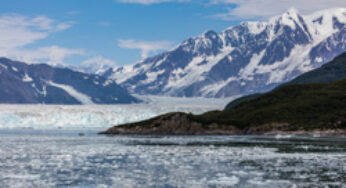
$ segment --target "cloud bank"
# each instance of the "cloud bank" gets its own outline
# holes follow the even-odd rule
[[[59,23],[45,16],[29,17],[17,14],[9,14],[0,16],[0,56],[5,57],[11,58],[32,63],[39,62],[45,62],[56,65],[57,64],[63,64],[65,58],[75,55],[79,55],[84,54],[84,51],[80,49],[70,49],[64,48],[57,46],[53,46],[43,47],[35,49],[29,49],[25,48],[26,46],[34,43],[39,40],[45,39],[46,38],[53,33],[65,30],[69,28],[73,25],[73,22],[65,22]]]
[[[138,49],[141,51],[141,55],[143,59],[148,57],[149,53],[154,52],[158,52],[156,51],[167,49],[172,46],[173,43],[169,41],[140,41],[129,39],[131,40],[124,40],[120,39],[119,41],[118,39],[118,45],[120,48],[129,49]]]
[[[82,62],[81,67],[83,70],[84,68],[84,72],[92,73],[101,74],[105,73],[109,68],[112,68],[117,67],[115,62],[112,60],[105,58],[101,56],[94,56]]]
[[[211,0],[210,4],[229,4],[235,6],[235,8],[229,8],[229,12],[219,14],[214,16],[225,20],[244,19],[264,19],[281,14],[290,8],[294,7],[304,14],[309,14],[319,10],[330,8],[341,7],[346,7],[346,1],[342,0]]]

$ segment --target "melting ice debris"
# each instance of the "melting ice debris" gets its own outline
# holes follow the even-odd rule
[[[258,138],[257,136],[195,136],[191,137],[181,136],[159,137],[150,137],[126,136],[108,137],[89,135],[87,131],[85,136],[78,136],[79,131],[59,131],[58,136],[55,131],[9,130],[10,135],[0,131],[0,167],[0,186],[5,187],[54,187],[63,184],[73,187],[89,187],[84,185],[86,184],[96,187],[185,187],[189,188],[204,187],[243,187],[247,188],[256,187],[276,188],[281,187],[344,187],[346,179],[345,172],[346,157],[344,139],[336,136],[323,139],[323,144],[306,137],[295,137],[290,141],[279,143],[268,136]],[[293,146],[307,146],[312,149],[306,151]],[[208,147],[215,142],[221,143],[218,147]],[[181,145],[180,143],[195,143],[192,145]],[[64,172],[57,175],[57,171]]]
[[[276,134],[278,135],[275,135],[275,139],[279,139],[277,140],[282,139],[287,139],[292,137],[293,136],[295,135],[286,134],[284,135],[280,134]]]

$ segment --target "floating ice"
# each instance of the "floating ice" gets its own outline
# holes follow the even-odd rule
[[[0,132],[0,186],[5,187],[142,187],[180,187],[184,188],[201,187],[267,187],[271,188],[284,187],[343,187],[346,177],[345,165],[346,161],[345,138],[336,137],[322,138],[293,137],[280,144],[274,137],[238,136],[188,136],[161,137],[139,136],[117,136],[111,137],[88,134],[82,137],[75,135],[60,133],[66,131],[48,131],[40,133],[34,130],[22,130],[18,132]],[[312,150],[308,152],[297,149],[291,150],[295,145],[302,145],[315,148],[326,145],[330,147],[317,151]],[[340,147],[339,151],[333,150],[335,146]],[[189,145],[192,143],[201,143],[194,145]],[[222,144],[214,147],[217,143]]]

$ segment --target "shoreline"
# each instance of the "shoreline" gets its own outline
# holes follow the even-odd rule
[[[300,126],[294,125],[287,123],[282,123],[274,122],[257,125],[242,127],[238,127],[234,125],[230,124],[217,123],[215,122],[204,123],[195,118],[191,114],[179,113],[169,113],[143,121],[114,126],[104,131],[98,133],[98,134],[113,135],[266,135],[289,134],[312,134],[310,135],[319,134],[346,134],[346,129],[343,127],[336,127],[330,128],[329,124],[321,123],[320,125],[312,127],[302,125]]]
[[[321,130],[315,129],[317,130],[305,131],[307,130],[293,131],[273,131],[261,133],[215,133],[209,132],[211,133],[195,133],[191,134],[181,133],[148,133],[150,132],[144,133],[127,132],[121,133],[110,133],[106,131],[98,132],[97,134],[101,135],[112,136],[118,136],[116,135],[125,136],[132,136],[136,135],[141,136],[151,136],[149,135],[156,136],[275,136],[280,135],[287,136],[285,135],[308,136],[313,136],[317,135],[320,136],[330,136],[335,135],[340,136],[345,135],[346,137],[346,130],[339,129],[335,130],[331,129],[325,130]]]

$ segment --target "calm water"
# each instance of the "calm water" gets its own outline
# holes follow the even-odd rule
[[[198,136],[191,137],[177,136],[164,137],[144,136],[117,136],[113,137],[99,136],[92,132],[87,132],[85,136],[78,136],[78,132],[72,131],[42,131],[24,130],[20,131],[10,130],[1,130],[0,135],[0,187],[158,187],[282,187],[346,187],[346,137],[338,136],[331,137],[303,136]]]

